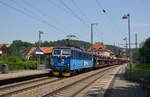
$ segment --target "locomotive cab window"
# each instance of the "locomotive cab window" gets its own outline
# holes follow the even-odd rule
[[[53,53],[53,55],[57,55],[55,56],[60,55],[61,55],[61,50],[54,50]]]

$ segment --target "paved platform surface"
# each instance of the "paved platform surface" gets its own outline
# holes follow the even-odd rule
[[[74,97],[103,97],[103,96],[108,88],[109,88],[109,86],[112,80],[115,76],[116,73],[117,75],[117,73],[121,68],[123,66],[118,66],[120,67],[117,67],[112,70],[111,70],[104,74],[105,75],[101,77],[97,80],[91,85],[86,88],[77,95]]]
[[[115,77],[115,78],[112,82],[110,87],[109,88],[105,93],[104,97],[147,97],[143,90],[139,85],[139,84],[132,82],[129,81],[125,79],[124,70],[124,68],[122,68],[122,71],[118,73]]]
[[[3,80],[12,79],[16,78],[29,76],[43,74],[51,72],[50,71],[50,69],[46,69],[44,70],[29,70],[17,72],[5,74],[1,74],[0,72],[0,81]]]

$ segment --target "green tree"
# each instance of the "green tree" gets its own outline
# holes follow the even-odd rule
[[[150,37],[147,39],[146,40],[143,44],[141,48],[135,53],[134,58],[135,58],[139,60],[141,56],[145,56],[147,58],[146,62],[149,63],[150,63]]]
[[[32,47],[38,47],[38,42],[33,43],[33,44],[28,42],[24,42],[20,40],[16,40],[8,47],[10,48],[8,48],[12,56],[19,56],[21,58],[25,58],[25,57],[31,48]],[[88,42],[83,41],[79,40],[73,40],[63,39],[65,40],[51,41],[45,41],[41,43],[41,47],[46,47],[50,46],[59,47],[67,46],[69,45],[81,48],[86,50],[91,47],[91,44]],[[119,48],[121,52],[122,50],[123,49],[115,46],[109,45],[107,45],[107,48],[113,51],[114,51],[114,53],[119,55],[121,53],[117,52],[119,51]],[[36,59],[34,55],[33,54],[33,58],[31,59],[35,60]]]
[[[136,50],[133,56],[133,59],[136,60],[140,60],[140,54],[139,50]]]
[[[20,40],[17,40],[13,41],[13,43],[8,47],[10,48],[8,48],[12,56],[18,56],[22,58],[25,58],[26,55],[29,50],[33,45],[33,44],[26,42],[24,42]]]

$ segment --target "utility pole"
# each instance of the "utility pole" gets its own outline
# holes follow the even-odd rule
[[[115,50],[116,44],[114,41],[114,45],[113,49],[114,55],[116,52],[116,48]]]
[[[138,45],[137,40],[137,33],[135,33],[135,41],[136,51],[137,49],[137,43]]]
[[[93,25],[97,25],[97,23],[91,23],[91,43],[93,46]]]
[[[39,42],[38,47],[40,51],[41,39],[41,34],[44,34],[44,32],[39,31]],[[40,68],[40,60],[41,62],[40,58],[40,54],[38,54],[38,58],[37,67],[38,71]]]

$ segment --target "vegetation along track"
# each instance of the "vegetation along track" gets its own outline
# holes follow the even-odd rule
[[[42,77],[44,78],[39,78],[31,80],[21,82],[12,84],[4,85],[5,86],[0,86],[0,97],[10,97],[10,96],[21,92],[35,88],[43,85],[55,82],[59,80],[60,80],[62,79],[51,77]]]
[[[78,94],[83,90],[94,82],[98,79],[102,77],[111,70],[115,68],[113,67],[109,68],[107,68],[103,70],[90,75],[84,78],[78,80],[74,82],[62,87],[57,89],[57,90],[51,92],[43,96],[46,97],[75,97],[76,95],[77,94]]]

